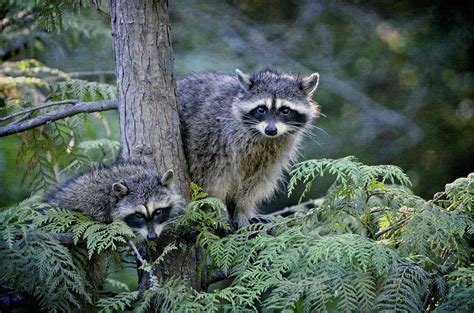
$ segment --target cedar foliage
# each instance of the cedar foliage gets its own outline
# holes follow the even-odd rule
[[[225,206],[220,200],[207,197],[205,192],[193,184],[193,201],[187,207],[183,216],[173,223],[183,232],[197,232],[196,244],[204,248],[203,274],[210,278],[218,272],[224,278],[210,285],[208,292],[198,292],[189,287],[185,280],[177,278],[161,281],[158,287],[142,291],[125,291],[110,297],[98,298],[84,278],[83,262],[73,259],[80,255],[74,250],[86,249],[88,258],[105,251],[118,251],[123,258],[132,254],[125,244],[133,235],[124,223],[100,224],[83,215],[65,210],[49,210],[39,214],[38,207],[44,209],[35,197],[0,213],[2,242],[0,252],[6,256],[1,268],[1,280],[16,290],[27,293],[39,301],[41,308],[48,311],[84,308],[88,303],[104,312],[128,311],[145,312],[151,308],[162,312],[181,311],[281,311],[285,312],[332,311],[409,311],[432,310],[453,311],[466,310],[473,307],[472,279],[473,275],[471,248],[474,226],[472,216],[474,173],[447,185],[445,191],[437,194],[433,200],[426,201],[412,194],[404,185],[409,185],[409,180],[400,168],[391,166],[368,166],[360,163],[353,156],[337,160],[308,160],[293,167],[289,188],[290,193],[301,181],[307,189],[321,175],[334,175],[334,182],[321,204],[308,210],[302,209],[287,217],[274,217],[269,224],[253,224],[227,236],[218,236],[218,229],[229,229],[225,216]],[[75,245],[66,248],[53,239],[52,233],[66,231],[73,234]],[[159,266],[169,250],[186,248],[171,245],[152,266]],[[44,292],[50,286],[67,286],[67,292]]]
[[[60,180],[58,166],[67,170],[69,175],[89,169],[99,161],[103,163],[110,163],[119,147],[119,143],[103,139],[95,141],[83,142],[85,124],[89,119],[88,115],[81,114],[44,125],[28,131],[18,134],[21,143],[18,155],[18,162],[25,162],[27,170],[23,175],[33,191],[43,190],[49,188]],[[0,94],[6,102],[5,108],[1,108],[1,113],[12,114],[28,109],[33,109],[34,98],[45,98],[49,101],[67,100],[72,99],[86,102],[115,99],[116,95],[116,88],[112,85],[69,78],[68,74],[52,68],[47,67],[35,60],[24,60],[16,62],[4,62],[0,67]],[[64,104],[48,107],[31,112],[27,116],[34,117],[68,105]],[[90,115],[101,122],[108,129],[108,123],[103,114],[98,113]],[[95,159],[91,156],[98,155],[91,150],[101,151],[100,157]]]

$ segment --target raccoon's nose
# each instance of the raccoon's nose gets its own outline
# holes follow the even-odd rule
[[[157,233],[156,235],[155,231],[150,231],[149,233],[148,231],[147,238],[149,240],[155,240],[157,237]]]
[[[275,136],[277,133],[277,129],[275,125],[268,125],[265,129],[265,134],[269,136]]]

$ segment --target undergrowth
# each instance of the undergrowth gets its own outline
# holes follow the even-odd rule
[[[287,217],[274,216],[271,223],[250,225],[224,237],[219,235],[219,230],[230,229],[226,219],[225,206],[220,200],[212,198],[193,184],[193,200],[187,207],[183,216],[175,222],[175,228],[198,232],[196,244],[204,248],[204,260],[208,275],[219,273],[224,279],[210,285],[208,292],[197,292],[184,280],[177,278],[161,281],[156,289],[124,291],[109,297],[100,297],[91,290],[82,263],[76,260],[75,247],[85,247],[88,259],[107,251],[119,251],[122,255],[131,253],[125,243],[134,235],[124,223],[100,224],[85,216],[65,210],[50,209],[42,213],[37,197],[0,212],[1,255],[3,260],[0,273],[2,283],[16,291],[26,293],[37,300],[42,310],[51,311],[77,310],[94,307],[103,312],[124,311],[145,312],[152,308],[160,312],[189,311],[219,312],[226,311],[276,311],[287,312],[336,311],[469,311],[474,305],[472,257],[474,174],[451,183],[431,200],[425,200],[412,194],[408,188],[410,181],[400,168],[392,166],[366,166],[352,157],[337,160],[309,160],[296,165],[293,169],[288,192],[294,192],[296,185],[303,183],[307,192],[319,175],[333,175],[334,181],[323,200],[308,210],[295,205],[295,212]],[[66,232],[72,236],[72,245],[62,246],[54,235]],[[158,263],[168,256],[164,252]]]

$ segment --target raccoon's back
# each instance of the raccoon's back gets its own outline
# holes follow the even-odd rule
[[[234,77],[222,74],[214,73],[207,73],[203,74],[196,74],[190,75],[183,79],[177,82],[177,92],[180,111],[182,116],[190,116],[212,111],[215,114],[222,113],[220,109],[228,108],[235,97],[239,96],[239,83]]]
[[[146,175],[148,170],[141,164],[120,163],[107,167],[101,166],[89,172],[77,176],[59,185],[57,188],[46,195],[43,201],[54,207],[68,209],[82,212],[104,222],[109,222],[112,211],[116,204],[117,199],[112,190],[112,184],[121,180],[125,177],[141,175]]]
[[[184,143],[184,148],[190,167],[191,175],[194,171],[193,166],[198,162],[205,163],[208,158],[213,159],[217,159],[228,153],[230,140],[235,134],[235,129],[238,122],[233,119],[231,108],[232,104],[240,95],[241,89],[237,80],[231,76],[220,74],[209,73],[207,74],[195,74],[178,81],[177,88],[179,107],[181,132]]]

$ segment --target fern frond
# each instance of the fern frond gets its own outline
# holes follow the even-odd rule
[[[122,221],[116,221],[110,224],[104,224],[96,222],[90,223],[88,227],[83,231],[84,227],[79,230],[83,232],[82,237],[86,242],[89,258],[91,258],[94,253],[99,253],[102,251],[110,249],[112,250],[116,250],[120,244],[125,244],[127,241],[126,237],[133,237],[134,235],[133,231]],[[71,229],[75,234],[77,229],[73,228]]]
[[[130,289],[127,284],[126,284],[122,282],[111,278],[107,278],[105,282],[113,288],[119,290],[124,290],[125,292],[129,292],[130,290]]]
[[[29,230],[20,238],[15,240],[11,248],[0,242],[0,252],[3,257],[2,262],[4,266],[0,266],[0,275],[3,283],[15,285],[19,290],[27,293],[38,299],[40,307],[51,312],[68,311],[74,308],[80,308],[82,303],[90,303],[91,299],[86,290],[86,284],[83,273],[75,266],[68,249],[42,232],[34,230]]]
[[[460,210],[464,211],[468,213],[474,218],[474,173],[470,173],[467,177],[459,178],[453,182],[446,185],[445,190],[446,195],[449,201],[447,208],[449,210]]]
[[[436,312],[466,312],[471,311],[474,306],[474,268],[472,267],[467,268],[461,267],[447,276],[448,284],[448,294],[445,302],[440,305],[436,310]]]
[[[207,193],[199,186],[196,183],[192,182],[191,183],[191,193],[192,191],[191,201],[195,201],[203,199],[208,197],[208,193]]]
[[[34,225],[46,231],[51,232],[61,233],[69,231],[73,233],[74,244],[77,244],[79,240],[85,240],[89,259],[96,253],[109,249],[116,250],[119,245],[127,242],[127,237],[134,237],[133,231],[122,221],[116,221],[110,224],[104,224],[93,220],[89,217],[78,212],[74,212],[64,209],[49,209],[44,214],[35,218]]]
[[[100,299],[97,303],[98,309],[99,307],[99,312],[110,313],[120,311],[124,311],[131,306],[133,302],[139,298],[140,292],[138,291],[131,292],[123,292],[118,294],[111,298],[104,298]]]
[[[152,268],[157,266],[164,261],[165,257],[171,252],[178,249],[175,244],[170,244],[166,246],[165,247],[161,253],[154,261],[150,266],[152,267]],[[143,268],[144,264],[140,267]]]
[[[464,212],[460,211],[446,211],[434,205],[427,203],[419,212],[415,212],[413,216],[401,230],[400,245],[400,252],[405,255],[425,255],[433,259],[440,258],[447,262],[455,254],[455,261],[465,263],[469,257],[470,248],[464,237],[467,228],[468,228],[470,220]]]
[[[329,159],[309,160],[296,164],[291,171],[291,177],[288,187],[288,196],[290,196],[299,182],[301,182],[306,186],[300,198],[300,202],[311,188],[316,176],[322,176],[326,173],[336,176],[334,185],[340,185],[341,187],[339,194],[352,195],[356,194],[360,189],[377,180],[383,183],[388,181],[392,183],[398,182],[403,185],[410,185],[411,183],[408,177],[399,167],[388,165],[370,166],[364,165],[358,161],[355,157],[351,156],[335,160]]]
[[[196,228],[199,232],[198,242],[202,243],[206,240],[206,236],[213,236],[211,232],[212,230],[223,229],[230,229],[227,216],[227,209],[224,203],[220,199],[214,198],[206,198],[191,202],[186,207],[184,213],[175,225],[176,228],[183,229]]]
[[[51,95],[53,96],[53,99],[75,99],[84,102],[88,102],[105,100],[116,99],[116,87],[112,85],[102,83],[92,82],[84,80],[76,79],[69,79],[62,82],[55,83],[50,86]]]
[[[400,264],[400,265],[392,268],[389,275],[385,281],[380,292],[376,299],[376,308],[379,310],[396,312],[401,311],[410,312],[421,311],[423,302],[422,300],[422,296],[427,288],[429,281],[427,273],[420,267],[412,264]]]

